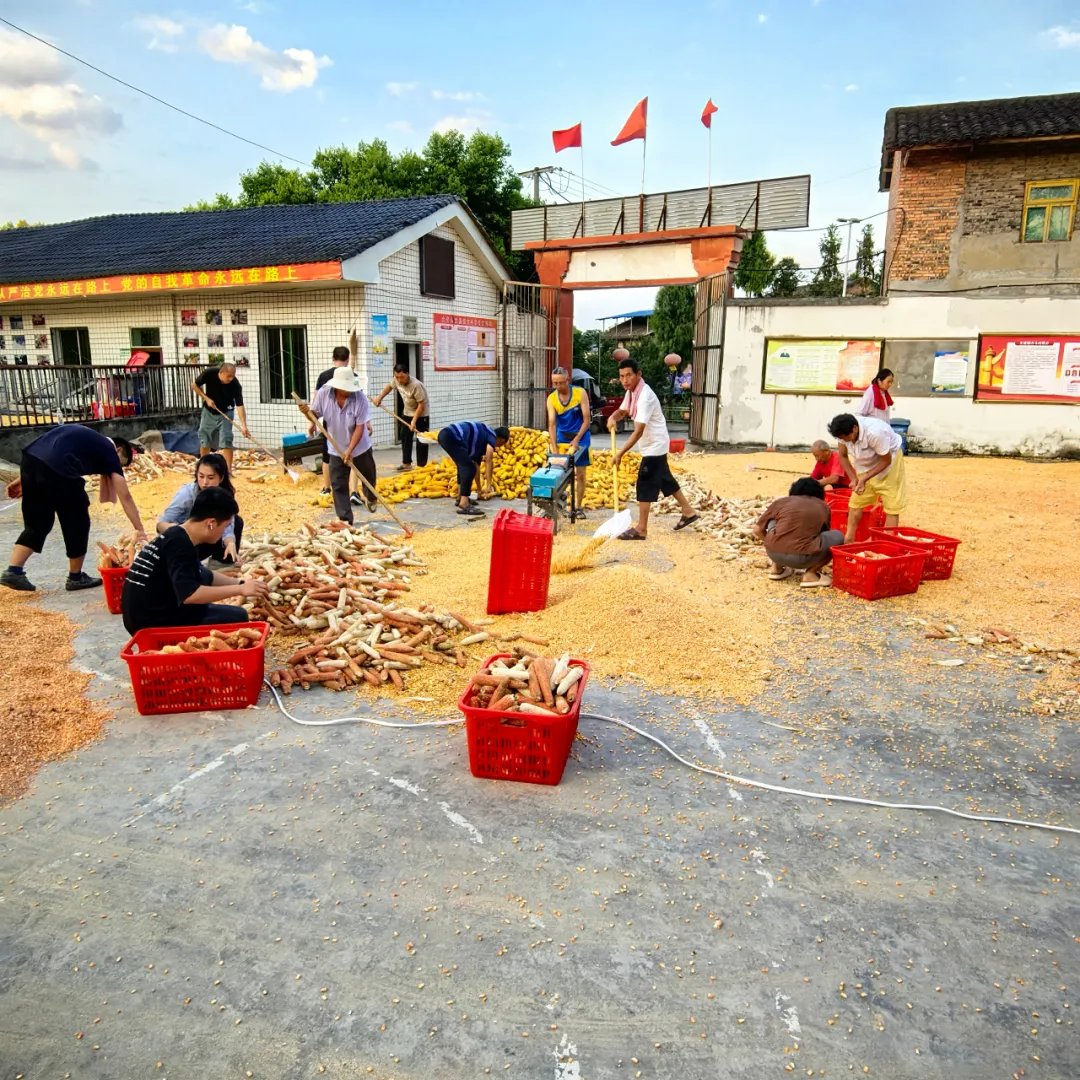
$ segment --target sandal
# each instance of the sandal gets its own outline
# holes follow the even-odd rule
[[[830,577],[820,576],[815,580],[811,581],[803,580],[799,583],[801,588],[832,587],[832,580]]]
[[[637,540],[642,541],[646,540],[646,537],[637,532],[635,528],[632,527],[617,535],[617,539],[622,540]]]
[[[458,515],[473,517],[485,516],[485,512],[477,507],[471,505],[466,507],[459,507],[456,511]]]
[[[775,572],[770,572],[768,576],[770,580],[777,581],[785,580],[794,575],[794,570],[790,568],[784,568],[779,573]]]
[[[674,531],[679,531],[692,524],[700,520],[700,514],[695,514],[690,517],[681,516],[679,522],[674,527]]]

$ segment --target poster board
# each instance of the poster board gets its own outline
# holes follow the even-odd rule
[[[979,337],[976,400],[983,402],[999,402],[1080,404],[1080,335],[1052,335],[984,334]]]
[[[883,339],[806,339],[783,338],[765,340],[762,393],[858,395],[867,387],[880,367]]]
[[[495,370],[497,366],[497,319],[477,316],[434,313],[433,317],[434,337],[434,370],[444,371],[467,370]]]
[[[893,370],[895,381],[892,391],[893,397],[958,397],[969,395],[971,359],[974,355],[973,342],[969,339],[938,339],[934,338],[904,339],[887,338],[884,344],[883,367]]]
[[[385,314],[372,314],[371,319],[371,344],[372,366],[382,368],[386,366],[389,358],[390,349],[389,344],[389,317]]]

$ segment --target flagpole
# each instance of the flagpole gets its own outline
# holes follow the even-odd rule
[[[642,139],[643,145],[642,177],[641,186],[641,194],[644,195],[645,179],[645,167],[646,157],[647,135],[643,135]]]
[[[581,182],[582,200],[581,218],[582,232],[582,238],[585,238],[585,186],[584,169],[583,146],[583,139],[582,143],[579,147],[580,153]]]

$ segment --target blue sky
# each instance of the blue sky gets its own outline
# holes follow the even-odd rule
[[[609,146],[635,102],[649,95],[648,190],[659,191],[705,184],[707,138],[698,116],[708,96],[720,107],[713,131],[713,182],[742,181],[803,172],[811,173],[811,226],[823,226],[838,216],[867,216],[885,209],[875,183],[884,113],[898,105],[1080,90],[1080,11],[1073,0],[875,4],[845,0],[707,0],[676,5],[631,0],[615,5],[559,1],[542,6],[420,2],[375,4],[361,0],[200,0],[182,5],[114,0],[4,0],[0,15],[144,89],[280,152],[308,162],[317,147],[384,137],[395,149],[421,145],[436,126],[497,131],[511,144],[516,168],[555,164],[578,171],[577,151],[552,154],[550,130],[583,121],[586,177],[607,189],[634,194],[640,185],[640,143]],[[237,176],[267,154],[202,127],[0,26],[0,220],[58,221],[104,213],[175,208],[222,190],[235,191]],[[579,298],[579,325],[598,313],[636,308],[648,295],[621,292]],[[772,250],[813,264],[817,235],[785,233],[770,236]]]

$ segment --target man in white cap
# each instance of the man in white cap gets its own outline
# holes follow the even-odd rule
[[[368,426],[371,410],[370,403],[355,373],[345,367],[335,369],[332,378],[314,395],[309,412],[322,420],[332,441],[328,446],[330,483],[337,518],[352,524],[353,516],[349,492],[350,462],[355,464],[372,489],[362,491],[368,510],[373,512],[377,504],[372,493],[378,477]],[[344,455],[339,457],[338,447]]]

